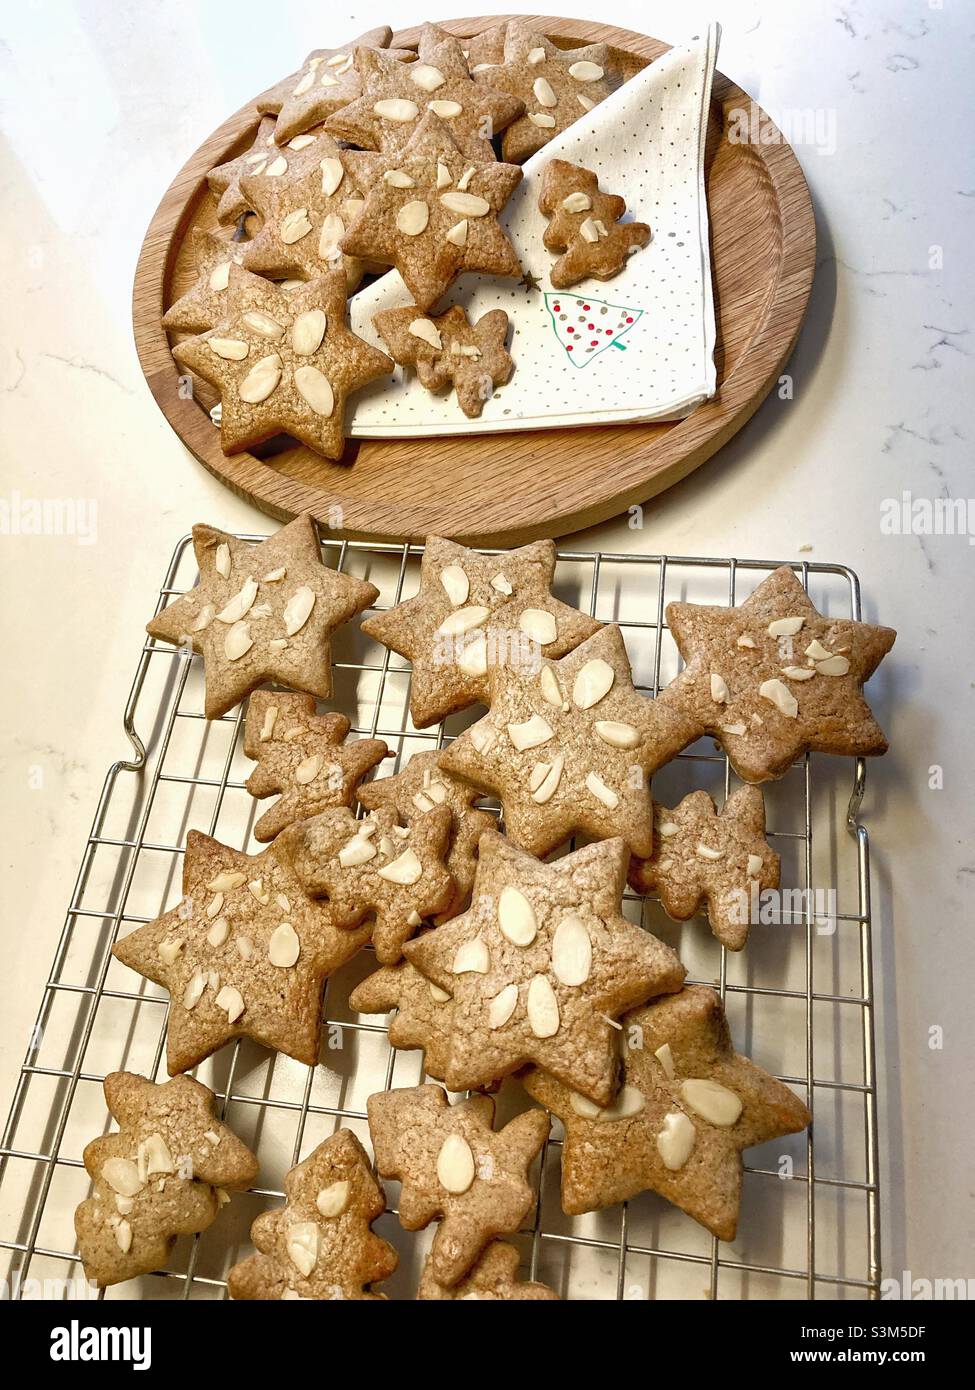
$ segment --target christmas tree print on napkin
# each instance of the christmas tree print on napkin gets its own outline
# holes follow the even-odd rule
[[[563,292],[548,292],[543,295],[555,335],[574,366],[584,368],[610,346],[625,352],[627,345],[619,340],[634,327],[644,311],[638,308],[615,304]]]

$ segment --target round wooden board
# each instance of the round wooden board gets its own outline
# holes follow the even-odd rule
[[[135,340],[142,367],[155,400],[189,451],[231,489],[281,521],[308,509],[340,535],[375,540],[415,540],[433,532],[472,545],[516,545],[538,537],[558,536],[603,521],[669,487],[704,462],[747,421],[775,383],[796,339],[809,296],[815,262],[815,223],[806,183],[795,155],[763,111],[733,83],[716,73],[707,140],[707,182],[718,337],[716,349],[719,388],[716,396],[680,422],[402,440],[350,441],[342,463],[327,462],[303,446],[225,456],[207,412],[215,397],[181,398],[169,339],[159,323],[162,313],[195,279],[186,235],[192,227],[216,228],[215,207],[205,173],[249,146],[258,120],[253,105],[238,111],[197,150],[169,187],[147,231],[137,267],[133,298]],[[629,77],[668,50],[668,45],[637,33],[585,21],[538,16],[537,27],[565,47],[600,41],[610,44],[616,65]],[[506,19],[504,15],[443,22],[443,27],[465,38]],[[740,124],[743,111],[760,124],[761,140],[744,143],[728,139],[729,121]],[[415,28],[394,35],[395,46],[415,45],[419,31]]]

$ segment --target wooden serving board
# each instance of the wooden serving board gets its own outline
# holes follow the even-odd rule
[[[815,262],[815,224],[808,190],[796,156],[766,115],[742,90],[719,73],[715,75],[707,146],[707,180],[717,327],[717,395],[682,421],[435,438],[349,441],[342,463],[329,462],[299,444],[226,457],[207,410],[216,398],[201,390],[194,400],[179,397],[178,373],[160,315],[195,279],[187,235],[193,227],[216,228],[215,205],[205,174],[249,146],[258,117],[250,104],[228,119],[192,156],[168,189],[148,229],[137,267],[133,298],[134,335],[141,365],[155,400],[189,451],[231,489],[281,521],[308,509],[340,535],[375,540],[418,539],[431,532],[473,545],[515,545],[538,537],[557,536],[598,523],[666,489],[704,462],[746,422],[774,384],[795,342],[809,296]],[[564,47],[606,41],[626,77],[666,52],[669,45],[637,33],[586,21],[538,16],[537,27]],[[760,142],[740,143],[727,138],[732,111],[740,125],[743,110],[763,133]],[[466,38],[506,19],[504,15],[444,22],[444,28]],[[415,46],[419,30],[396,33],[394,46]]]

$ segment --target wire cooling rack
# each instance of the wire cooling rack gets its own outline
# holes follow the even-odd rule
[[[559,1122],[536,1168],[538,1200],[530,1225],[518,1237],[525,1271],[569,1298],[877,1298],[880,1279],[878,1171],[868,834],[858,817],[865,784],[863,761],[806,756],[766,790],[770,840],[782,856],[782,887],[797,890],[768,924],[754,926],[745,952],[728,955],[700,920],[672,923],[655,900],[628,893],[623,911],[679,950],[691,980],[710,983],[722,992],[736,1048],[795,1088],[814,1114],[813,1130],[748,1151],[738,1237],[722,1244],[653,1193],[581,1219],[564,1217],[559,1202]],[[167,994],[113,960],[111,944],[177,900],[186,830],[195,827],[254,852],[251,829],[258,806],[242,786],[250,767],[242,752],[242,708],[215,722],[204,719],[201,662],[148,640],[141,651],[123,719],[134,754],[108,770],[0,1145],[0,1249],[7,1255],[6,1291],[10,1296],[84,1297],[72,1212],[90,1188],[80,1155],[89,1139],[111,1127],[100,1084],[107,1073],[123,1067],[163,1081]],[[177,1242],[166,1270],[108,1291],[108,1297],[222,1298],[227,1269],[247,1251],[251,1220],[283,1197],[283,1174],[337,1127],[347,1125],[368,1143],[365,1100],[374,1091],[422,1080],[420,1053],[391,1050],[381,1020],[349,1014],[349,991],[376,963],[367,949],[334,976],[326,989],[322,1060],[311,1069],[242,1039],[208,1059],[195,1073],[216,1092],[221,1115],[259,1156],[261,1186],[234,1198],[207,1233]],[[733,604],[742,600],[778,562],[570,552],[559,555],[556,592],[566,600],[622,627],[638,688],[654,697],[680,667],[663,615],[671,599]],[[419,748],[448,743],[477,713],[469,711],[432,730],[415,731],[408,715],[409,667],[350,624],[337,635],[334,705],[351,715],[355,734],[385,738],[391,751],[379,774],[392,774]],[[384,607],[416,591],[421,547],[323,540],[326,562],[377,583]],[[713,743],[702,739],[654,777],[654,796],[668,806],[700,786],[719,798],[733,787],[731,768]],[[804,563],[794,566],[819,609],[835,617],[861,617],[858,577],[844,566]],[[400,1269],[384,1287],[391,1297],[411,1298],[432,1232],[404,1233],[395,1217],[398,1185],[387,1184],[390,1207],[376,1228],[400,1249]],[[160,607],[197,580],[189,536],[175,548],[158,597]],[[499,1094],[499,1123],[528,1102],[518,1082],[508,1079]]]

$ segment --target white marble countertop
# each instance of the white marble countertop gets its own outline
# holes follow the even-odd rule
[[[975,557],[968,535],[883,534],[883,498],[967,498],[973,428],[971,243],[975,188],[968,130],[972,11],[946,0],[852,0],[846,5],[726,0],[720,7],[617,0],[607,18],[676,41],[717,11],[724,28],[719,65],[780,120],[800,109],[818,114],[823,140],[798,147],[819,218],[819,264],[808,318],[790,366],[795,398],[770,398],[747,427],[705,467],[647,507],[642,534],[616,521],[572,544],[693,554],[800,557],[846,562],[861,574],[869,617],[898,627],[898,645],[871,687],[871,702],[891,736],[892,752],[870,768],[865,815],[873,837],[885,1274],[954,1278],[972,1275],[975,1211],[971,1182],[974,937],[967,915],[975,874],[975,818],[967,775],[975,682],[970,629]],[[97,509],[95,541],[0,534],[3,629],[8,657],[1,696],[3,928],[0,949],[0,1108],[5,1114],[107,764],[128,750],[119,723],[151,598],[176,539],[203,518],[231,529],[267,529],[266,519],[223,489],[188,456],[148,396],[131,342],[131,278],[145,226],[174,171],[228,112],[295,66],[312,46],[337,42],[389,16],[382,3],[360,3],[335,32],[322,33],[320,5],[289,3],[268,14],[255,0],[175,0],[164,6],[38,0],[7,12],[0,46],[3,326],[0,342],[2,500],[76,498]],[[402,25],[421,20],[423,7],[407,3],[395,12]],[[585,14],[586,0],[563,1],[562,13]]]

